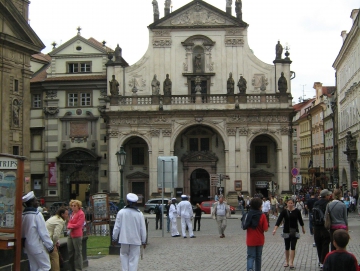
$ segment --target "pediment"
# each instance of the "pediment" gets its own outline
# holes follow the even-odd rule
[[[150,25],[149,26],[150,29],[163,28],[188,28],[190,27],[195,28],[228,27],[245,27],[248,25],[244,22],[239,20],[235,17],[201,0],[195,0]]]
[[[81,55],[98,54],[102,54],[106,53],[106,49],[87,39],[86,39],[80,35],[77,35],[65,43],[56,48],[48,54],[52,57],[54,57],[62,55]],[[79,50],[77,49],[82,48]]]
[[[274,177],[274,174],[264,170],[259,170],[250,174],[250,177]]]
[[[183,155],[181,159],[182,162],[200,162],[198,161],[205,162],[217,162],[218,160],[218,158],[215,153],[214,153],[210,151],[196,151],[192,152],[188,152]]]
[[[135,172],[126,176],[126,179],[149,179],[149,175],[142,172],[136,171],[138,172]]]

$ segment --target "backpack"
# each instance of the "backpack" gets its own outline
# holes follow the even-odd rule
[[[243,230],[247,230],[247,226],[245,225],[248,214],[247,212],[246,214],[242,216],[241,221],[241,227]]]
[[[159,205],[156,205],[154,210],[155,214],[159,214],[160,212],[160,210]]]
[[[312,224],[315,226],[323,226],[325,222],[325,216],[323,211],[318,207],[313,207],[312,212],[313,217],[312,220]]]

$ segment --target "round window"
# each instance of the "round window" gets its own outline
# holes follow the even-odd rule
[[[81,46],[77,46],[76,49],[77,51],[81,51],[82,49],[82,47]]]

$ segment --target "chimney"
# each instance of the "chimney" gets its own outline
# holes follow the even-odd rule
[[[347,36],[347,34],[346,30],[342,30],[344,31],[341,31],[341,36],[343,40],[343,42],[344,42]]]
[[[353,25],[359,12],[359,9],[353,9],[351,13],[350,17],[352,20]]]

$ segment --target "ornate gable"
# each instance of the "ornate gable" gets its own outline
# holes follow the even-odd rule
[[[199,28],[206,27],[204,28],[219,27],[245,27],[248,25],[244,22],[239,20],[235,17],[201,0],[195,0],[186,5],[172,13],[155,22],[149,26],[150,29],[163,28],[186,28],[193,27]]]
[[[215,153],[214,153],[210,151],[196,151],[192,152],[189,152],[184,154],[181,159],[182,162],[200,162],[198,161],[207,162],[217,162],[218,160],[218,158]]]
[[[138,172],[135,172],[126,176],[127,179],[149,179],[149,175],[142,172],[136,171]]]
[[[266,171],[264,170],[259,170],[250,174],[250,177],[274,177],[274,174]]]

